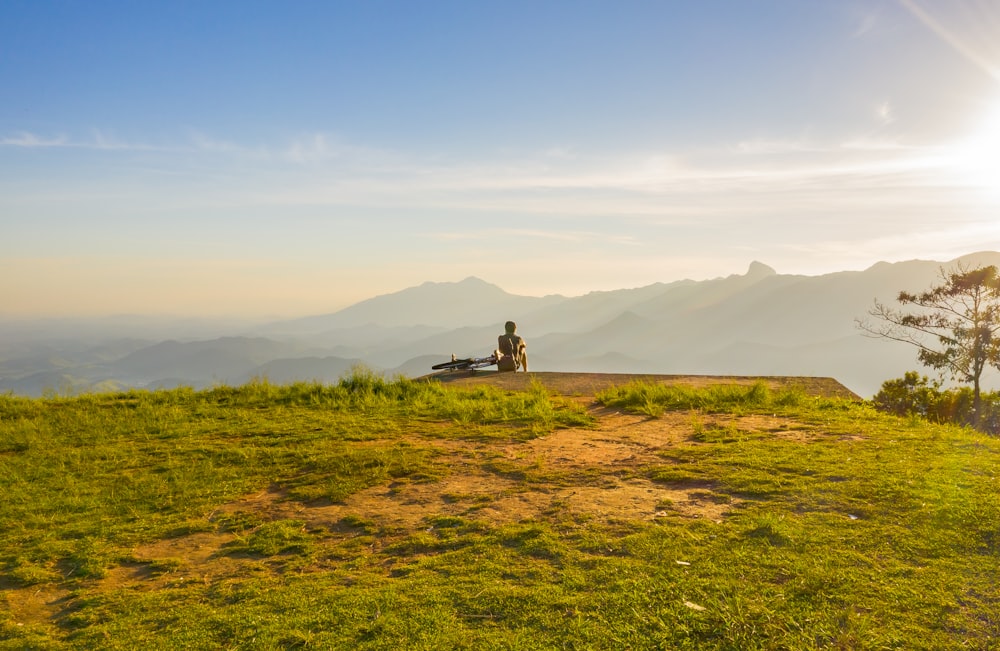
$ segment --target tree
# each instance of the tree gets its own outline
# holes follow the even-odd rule
[[[1000,277],[996,266],[990,265],[971,269],[960,263],[952,271],[940,270],[941,283],[921,293],[900,292],[896,300],[903,306],[913,306],[914,310],[896,309],[875,301],[874,308],[867,313],[879,320],[875,325],[867,320],[857,320],[858,327],[869,335],[904,342],[916,346],[919,361],[953,380],[973,384],[973,400],[974,424],[978,424],[981,404],[980,382],[984,371],[989,365],[1000,370]]]

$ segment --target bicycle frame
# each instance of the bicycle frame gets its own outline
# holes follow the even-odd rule
[[[494,354],[487,357],[458,359],[453,355],[451,361],[432,365],[432,370],[446,370],[450,371],[465,370],[469,370],[473,371],[477,369],[494,365],[498,362]]]

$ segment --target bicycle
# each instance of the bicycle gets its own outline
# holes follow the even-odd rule
[[[467,370],[473,371],[480,368],[491,366],[497,364],[497,360],[496,356],[491,354],[489,357],[459,359],[452,355],[452,360],[447,362],[436,364],[431,367],[434,370],[446,370],[450,371]]]

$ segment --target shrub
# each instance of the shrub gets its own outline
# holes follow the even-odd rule
[[[935,406],[939,395],[940,383],[935,380],[929,387],[927,376],[921,376],[915,371],[907,371],[902,378],[888,380],[883,383],[879,392],[873,397],[873,403],[877,410],[901,416],[917,414],[932,420],[935,412]]]
[[[975,415],[973,390],[968,387],[941,390],[941,382],[920,375],[915,371],[905,372],[904,377],[885,381],[872,402],[876,409],[900,416],[920,416],[931,422],[975,426],[982,431],[993,434],[1000,434],[1000,394],[995,392],[982,394],[979,418]]]

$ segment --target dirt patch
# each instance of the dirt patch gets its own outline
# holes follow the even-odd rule
[[[581,486],[544,491],[531,491],[514,495],[494,502],[483,509],[484,514],[494,515],[497,520],[510,519],[512,514],[519,514],[521,518],[531,518],[560,511],[578,516],[587,516],[599,522],[634,521],[648,521],[672,515],[694,518],[708,518],[718,522],[737,501],[724,502],[710,500],[710,491],[696,489],[684,490],[672,490],[644,479],[630,479],[599,487]]]
[[[204,563],[211,559],[221,545],[233,539],[234,534],[222,533],[197,532],[183,537],[162,540],[135,550],[134,558],[140,562],[145,562],[163,559],[182,559],[188,563],[197,564]],[[268,504],[269,510],[273,505]]]
[[[207,516],[212,523],[240,514],[251,514],[260,521],[291,519],[304,521],[306,530],[323,532],[322,538],[332,544],[359,534],[344,522],[365,521],[393,539],[431,528],[435,517],[456,516],[496,526],[527,520],[570,516],[602,522],[650,521],[669,516],[720,520],[736,501],[724,501],[702,487],[679,488],[660,485],[636,474],[637,467],[663,461],[656,452],[690,438],[691,417],[672,413],[656,419],[593,406],[597,427],[564,429],[533,440],[492,446],[471,441],[436,440],[431,443],[452,472],[433,482],[399,481],[359,491],[340,503],[306,504],[286,499],[284,492],[269,489],[220,506]],[[233,533],[199,532],[135,548],[132,563],[116,568],[100,584],[101,589],[132,588],[153,589],[181,581],[207,581],[244,572],[257,561],[227,555],[225,546],[237,536]],[[426,438],[413,443],[428,445]]]
[[[224,554],[225,545],[235,538],[234,534],[226,532],[199,532],[163,540],[137,548],[133,553],[134,561],[114,568],[99,582],[102,591],[138,587],[150,590],[194,581],[206,583],[218,577],[239,575],[248,564],[247,560],[229,556]]]
[[[378,529],[384,543],[433,528],[434,517],[457,516],[495,526],[526,520],[559,518],[568,515],[597,522],[652,521],[665,517],[704,518],[719,522],[740,500],[714,493],[709,486],[664,486],[642,476],[641,467],[665,463],[661,452],[680,444],[698,443],[697,432],[716,430],[770,435],[805,442],[815,434],[800,424],[775,416],[669,412],[658,418],[625,413],[596,404],[593,397],[600,390],[637,379],[697,386],[725,383],[751,384],[762,379],[775,388],[796,385],[813,394],[857,398],[844,387],[829,378],[766,378],[560,373],[502,374],[483,372],[430,375],[430,380],[462,384],[489,383],[511,390],[523,390],[537,381],[552,392],[586,403],[596,421],[596,427],[566,429],[529,441],[496,445],[465,440],[432,440],[414,437],[412,443],[434,447],[451,472],[435,482],[399,481],[356,492],[341,503],[305,504],[287,499],[280,490],[263,491],[220,506],[207,517],[210,523],[247,513],[260,522],[295,518],[330,545],[359,535],[357,521]],[[198,532],[134,549],[133,562],[115,569],[100,584],[99,589],[153,589],[182,581],[205,581],[260,570],[262,561],[227,555],[225,546],[237,537],[236,533]],[[7,593],[22,602],[15,613],[55,614],[63,594],[39,592],[28,599],[24,590]]]
[[[1,603],[5,603],[6,609],[15,626],[26,626],[49,623],[65,608],[70,596],[70,592],[51,585],[20,588],[6,588],[0,591]]]
[[[370,523],[388,535],[382,544],[433,528],[433,517],[458,516],[496,526],[522,521],[570,515],[599,522],[648,521],[670,516],[721,520],[738,501],[720,501],[717,496],[701,488],[671,489],[644,479],[605,480],[601,486],[578,486],[527,488],[516,481],[483,473],[472,476],[451,476],[429,484],[409,483],[371,488],[352,495],[342,504],[308,505],[284,500],[279,492],[262,493],[224,506],[219,512],[240,512],[252,510],[265,520],[295,519],[304,521],[306,530],[325,530],[327,542],[332,543],[358,535],[342,524],[349,517]],[[100,591],[126,588],[150,590],[192,581],[208,583],[217,578],[237,576],[260,567],[261,561],[227,555],[224,548],[236,536],[228,533],[196,533],[139,547],[134,552],[135,562],[116,568],[97,584]],[[54,615],[58,608],[40,609],[38,604],[25,604],[23,609],[36,611],[36,616]]]

